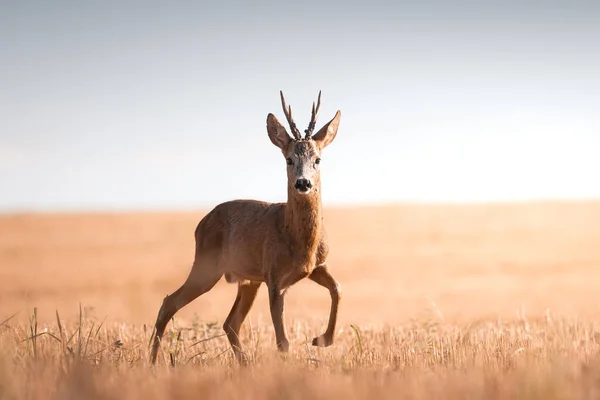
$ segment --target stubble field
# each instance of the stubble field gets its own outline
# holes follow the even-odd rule
[[[307,280],[297,284],[286,295],[286,320],[291,347],[288,355],[277,354],[264,284],[240,337],[251,360],[249,367],[237,367],[221,326],[235,299],[236,286],[220,281],[215,288],[180,311],[167,329],[157,367],[148,367],[148,344],[156,314],[164,296],[178,288],[188,273],[194,252],[193,231],[204,212],[76,215],[0,215],[0,398],[73,399],[245,398],[249,399],[340,398],[555,399],[600,397],[600,203],[537,203],[514,205],[427,206],[423,205],[326,209],[325,220],[331,244],[330,268],[344,289],[335,344],[328,348],[312,348],[309,341],[325,329],[329,307],[328,291]]]

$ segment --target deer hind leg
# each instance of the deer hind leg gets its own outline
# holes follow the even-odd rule
[[[239,337],[240,328],[251,308],[257,295],[261,282],[243,281],[238,282],[238,290],[235,302],[227,318],[224,323],[223,328],[226,333],[233,350],[236,358],[240,363],[244,364],[247,362],[247,358],[242,350]]]
[[[324,334],[313,339],[312,344],[313,346],[326,347],[333,344],[335,330],[340,299],[341,299],[341,287],[329,272],[326,265],[323,265],[316,268],[308,278],[329,290],[331,298],[331,306],[329,319],[327,328]]]
[[[153,345],[151,355],[151,363],[155,364],[161,339],[164,333],[166,326],[171,318],[182,308],[201,295],[209,291],[221,278],[222,274],[217,268],[216,257],[204,256],[196,259],[188,277],[182,286],[173,293],[165,298],[159,311],[155,325],[155,334],[153,340]]]

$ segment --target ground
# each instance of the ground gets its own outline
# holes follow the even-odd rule
[[[295,285],[286,296],[286,319],[291,345],[290,355],[282,358],[276,351],[264,285],[242,330],[242,340],[252,361],[246,368],[237,367],[220,326],[234,302],[236,287],[221,280],[214,289],[184,308],[169,326],[157,368],[148,367],[148,340],[163,297],[178,288],[189,272],[194,250],[193,232],[204,211],[182,213],[76,214],[0,215],[0,398],[163,398],[210,397],[240,398],[363,398],[375,396],[386,398],[593,398],[600,388],[600,303],[597,289],[600,283],[600,202],[475,205],[404,205],[325,209],[325,221],[330,239],[330,269],[344,288],[335,345],[321,350],[306,344],[325,328],[329,307],[329,292],[308,280]]]

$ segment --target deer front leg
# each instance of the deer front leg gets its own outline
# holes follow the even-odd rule
[[[333,343],[338,311],[339,304],[341,297],[341,287],[330,273],[325,264],[324,265],[319,266],[313,271],[309,277],[313,281],[329,290],[331,298],[331,306],[329,319],[327,328],[324,334],[313,339],[312,346],[325,347],[332,345]]]
[[[284,317],[284,297],[285,291],[280,289],[275,282],[271,282],[268,287],[269,293],[270,310],[274,327],[278,350],[282,352],[287,352],[289,348],[289,342],[286,337]]]

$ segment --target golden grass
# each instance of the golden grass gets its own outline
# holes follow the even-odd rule
[[[398,326],[368,327],[341,330],[335,348],[317,349],[306,345],[308,338],[315,333],[314,327],[296,322],[290,329],[290,339],[298,345],[285,357],[274,351],[272,329],[267,323],[247,329],[242,338],[253,363],[247,367],[238,367],[219,326],[199,323],[183,324],[176,322],[165,337],[163,356],[156,368],[149,368],[147,346],[150,331],[144,326],[117,323],[106,325],[96,319],[83,319],[81,324],[70,321],[60,330],[58,323],[48,326],[36,326],[33,317],[31,324],[4,325],[1,332],[0,392],[3,398],[296,398],[461,398],[593,398],[599,394],[600,365],[598,361],[600,324],[590,321],[583,322],[575,319],[554,319],[497,321],[478,321],[465,325],[436,322],[413,322]]]
[[[186,276],[193,252],[193,230],[201,214],[60,215],[21,215],[0,217],[0,398],[62,399],[165,398],[346,398],[555,399],[598,398],[600,394],[600,324],[597,294],[600,283],[600,203],[476,206],[406,206],[327,210],[326,221],[332,244],[331,267],[345,289],[336,344],[323,350],[306,345],[324,329],[329,303],[327,291],[309,282],[298,283],[287,297],[286,316],[292,351],[285,357],[276,352],[264,287],[242,331],[242,341],[253,362],[247,367],[238,367],[220,326],[234,300],[235,286],[222,283],[177,314],[163,341],[163,352],[155,369],[148,366],[148,343],[156,313],[164,296],[178,287]]]

